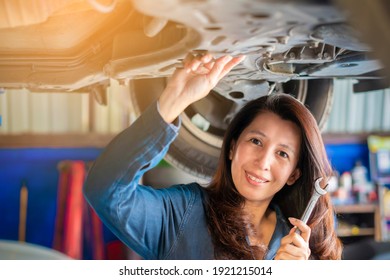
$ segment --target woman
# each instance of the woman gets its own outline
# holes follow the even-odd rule
[[[323,176],[325,183],[331,172],[320,134],[313,116],[302,104],[286,94],[260,98],[250,102],[238,113],[227,129],[218,168],[210,185],[205,188],[196,183],[177,185],[164,189],[155,189],[138,184],[142,176],[162,159],[178,132],[180,125],[179,115],[190,104],[206,96],[222,77],[243,60],[243,57],[224,56],[215,60],[209,53],[201,57],[186,57],[184,67],[176,70],[157,102],[151,105],[135,123],[116,137],[96,161],[89,173],[84,190],[87,199],[103,221],[121,240],[145,259],[341,259],[341,244],[335,233],[332,207],[328,196],[321,196],[307,225],[298,219],[303,212],[313,190],[314,179]],[[298,227],[302,234],[294,233]]]

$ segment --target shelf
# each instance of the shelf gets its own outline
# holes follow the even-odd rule
[[[338,222],[337,235],[341,238],[372,236],[378,239],[380,235],[380,228],[378,223],[379,213],[379,208],[378,204],[346,204],[344,205],[335,205],[335,210],[338,217]]]
[[[386,131],[370,131],[372,132],[351,133],[324,133],[322,134],[323,140],[325,144],[342,144],[349,143],[347,144],[356,143],[362,143],[366,144],[367,142],[367,137],[371,135],[388,136],[390,136],[390,133]]]
[[[337,230],[337,234],[339,237],[343,237],[362,236],[374,236],[375,232],[375,229],[373,228],[369,228],[350,227],[346,228],[338,228]]]
[[[79,133],[65,133],[63,134],[26,134],[8,135],[4,135],[0,134],[0,148],[21,148],[56,147],[62,148],[77,147],[95,147],[100,148],[104,147],[114,138],[115,134],[110,134],[88,133],[83,134]]]
[[[376,204],[348,204],[344,205],[336,205],[334,206],[336,213],[375,213],[377,210],[378,205]]]

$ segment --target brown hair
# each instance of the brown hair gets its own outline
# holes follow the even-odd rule
[[[314,180],[319,177],[323,177],[323,182],[327,182],[332,173],[320,132],[315,119],[308,109],[296,99],[286,94],[276,94],[258,98],[247,103],[236,115],[226,130],[217,170],[210,185],[206,189],[209,195],[207,210],[210,230],[215,248],[215,259],[248,259],[264,257],[266,252],[264,248],[258,247],[251,247],[246,241],[248,230],[251,226],[243,210],[245,199],[239,194],[234,185],[231,175],[229,153],[232,141],[237,141],[241,133],[254,119],[259,113],[268,111],[276,114],[285,120],[293,121],[300,129],[302,139],[300,156],[297,167],[301,170],[301,177],[289,188],[284,187],[273,197],[272,202],[278,205],[285,217],[300,217],[303,213],[306,206],[312,194]],[[335,232],[334,213],[329,195],[324,195],[318,201],[308,223],[311,228],[310,246],[312,259],[341,259],[342,245]]]

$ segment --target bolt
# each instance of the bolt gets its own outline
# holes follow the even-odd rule
[[[279,36],[277,37],[276,38],[277,42],[281,44],[286,44],[288,42],[289,36]]]
[[[309,48],[317,48],[319,44],[319,42],[314,40],[309,40],[308,43]]]

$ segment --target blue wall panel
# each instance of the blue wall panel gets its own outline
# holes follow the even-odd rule
[[[59,174],[57,167],[58,163],[63,160],[81,160],[90,161],[95,159],[101,150],[92,148],[88,149],[66,149],[38,148],[36,149],[0,149],[0,211],[2,215],[0,226],[0,239],[5,239],[18,240],[19,212],[19,199],[20,191],[23,181],[26,183],[28,190],[28,201],[26,231],[26,241],[48,247],[52,247],[56,211],[57,195],[57,189]]]
[[[352,144],[326,144],[326,151],[329,159],[334,169],[338,171],[340,174],[346,171],[351,171],[357,161],[360,160],[365,167],[369,170],[369,152],[367,144],[354,143]]]

